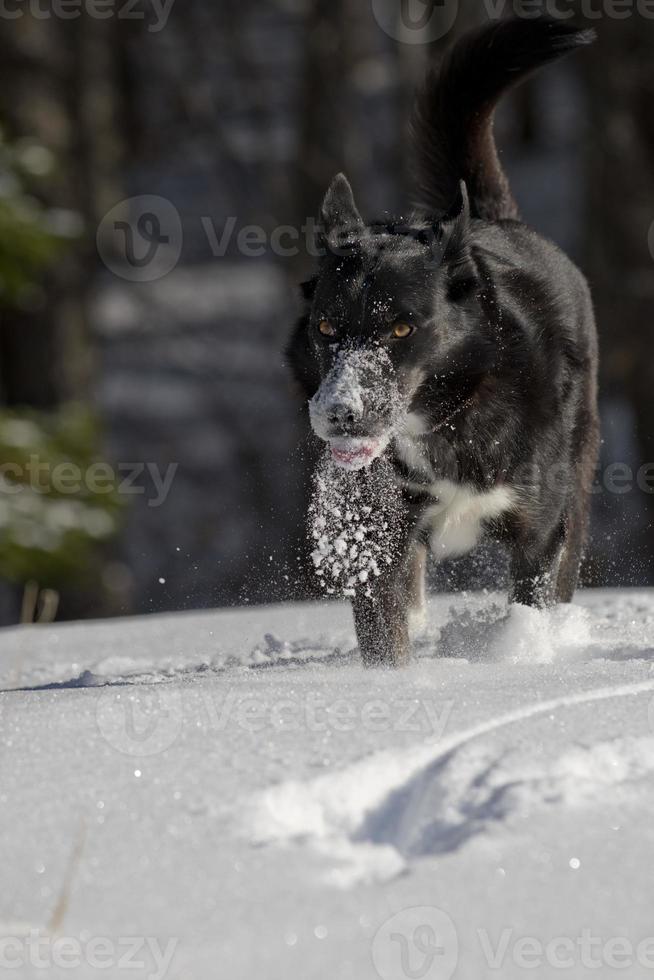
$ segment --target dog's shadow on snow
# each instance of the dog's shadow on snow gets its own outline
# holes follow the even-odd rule
[[[0,690],[0,694],[122,687],[137,687],[166,685],[176,682],[190,683],[209,677],[217,678],[234,671],[255,672],[282,670],[318,669],[325,667],[344,666],[358,662],[358,651],[354,649],[346,651],[337,648],[327,653],[324,648],[304,646],[294,651],[286,644],[279,644],[272,649],[270,645],[271,638],[266,637],[269,647],[269,653],[259,651],[261,659],[247,661],[231,658],[222,663],[205,663],[172,670],[161,671],[149,670],[125,676],[121,675],[111,676],[96,674],[92,669],[85,669],[76,676],[56,681],[45,681],[34,685],[14,686]]]
[[[625,662],[632,661],[654,662],[654,646],[622,645],[609,636],[603,637],[601,629],[594,637],[590,613],[581,606],[560,607],[545,611],[492,603],[479,609],[462,611],[452,608],[443,623],[429,625],[427,631],[415,637],[412,644],[414,661],[451,659],[484,664],[510,662],[531,665],[565,661],[569,663],[599,661]],[[228,656],[222,661],[208,661],[176,668],[150,666],[125,674],[111,674],[87,668],[73,677],[5,688],[0,693],[20,693],[97,688],[151,686],[181,682],[189,683],[236,672],[259,672],[357,666],[361,664],[358,649],[334,647],[322,640],[285,641],[267,633],[246,657]]]

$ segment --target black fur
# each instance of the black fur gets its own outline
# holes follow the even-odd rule
[[[376,581],[373,596],[359,595],[353,600],[360,649],[366,663],[402,663],[408,656],[407,608],[422,591],[426,509],[434,504],[434,481],[447,479],[482,492],[505,487],[516,503],[490,526],[512,551],[513,600],[536,606],[572,599],[586,533],[589,491],[598,453],[597,342],[591,298],[583,275],[559,249],[516,220],[516,208],[497,156],[491,128],[495,104],[504,91],[539,66],[591,41],[592,36],[560,22],[543,19],[502,22],[460,40],[440,71],[431,73],[418,99],[413,121],[420,207],[408,223],[364,225],[347,181],[341,174],[329,190],[322,211],[324,254],[314,279],[303,287],[306,308],[287,347],[290,364],[308,399],[316,395],[326,377],[334,375],[337,352],[363,348],[383,349],[388,356],[388,371],[355,409],[350,405],[328,406],[321,438],[378,436],[393,426],[399,402],[426,421],[424,433],[412,440],[425,461],[418,466],[404,458],[395,439],[385,452],[394,462],[404,496],[406,534],[396,563]],[[407,339],[395,340],[390,332],[395,321],[408,322],[415,330]],[[327,319],[337,332],[335,338],[323,338],[317,326]]]
[[[470,194],[473,216],[489,221],[518,218],[518,211],[497,154],[493,133],[494,111],[501,96],[540,67],[594,40],[593,30],[580,30],[565,21],[537,19],[501,22],[468,34],[454,47],[440,69],[432,69],[416,102],[412,120],[412,131],[416,148],[416,176],[420,204],[435,213],[445,210],[453,198],[460,180],[465,180]]]

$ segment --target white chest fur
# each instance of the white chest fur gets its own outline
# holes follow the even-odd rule
[[[515,493],[510,487],[499,486],[487,491],[481,491],[467,484],[458,484],[443,479],[430,485],[429,492],[438,501],[428,508],[424,520],[431,529],[430,542],[434,555],[439,558],[464,555],[476,546],[483,532],[485,523],[497,519],[515,506]]]
[[[430,542],[433,553],[438,558],[454,557],[463,555],[474,549],[482,535],[486,522],[495,520],[514,508],[516,503],[516,492],[509,486],[498,486],[484,492],[469,484],[436,479],[426,458],[423,445],[419,437],[421,419],[411,415],[411,427],[395,440],[395,447],[398,454],[415,475],[417,484],[434,498],[434,503],[427,508],[424,517],[424,526],[430,530]]]

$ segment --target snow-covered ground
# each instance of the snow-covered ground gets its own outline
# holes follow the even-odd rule
[[[175,980],[331,980],[556,977],[650,977],[654,971],[654,670],[654,591],[581,593],[576,606],[548,614],[507,607],[498,595],[434,597],[427,632],[416,641],[414,665],[400,672],[363,670],[357,659],[348,607],[325,604],[156,617],[3,631],[0,661],[0,832],[3,887],[0,896],[0,973],[10,976],[153,977]]]

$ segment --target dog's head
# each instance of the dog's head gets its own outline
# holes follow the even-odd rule
[[[304,288],[308,308],[291,345],[291,359],[311,398],[310,411],[313,432],[331,445],[334,461],[354,470],[368,465],[385,450],[392,438],[410,426],[429,433],[451,409],[452,399],[466,395],[460,377],[479,369],[479,286],[469,249],[470,210],[464,184],[450,212],[434,223],[416,219],[408,224],[366,225],[360,216],[348,180],[341,174],[333,182],[322,205],[321,230],[322,257],[316,277]]]

